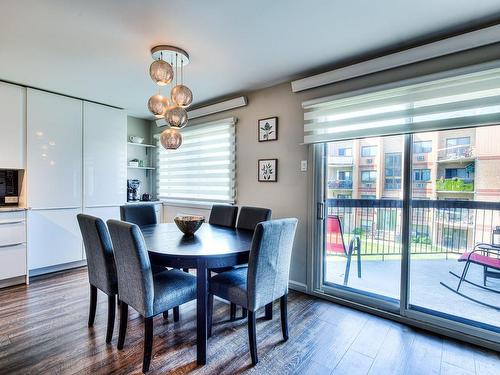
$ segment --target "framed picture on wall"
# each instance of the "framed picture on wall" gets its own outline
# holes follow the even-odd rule
[[[278,139],[278,117],[271,117],[264,119],[258,120],[258,141],[261,142],[274,141]]]
[[[258,159],[258,182],[277,182],[278,170],[278,159]]]

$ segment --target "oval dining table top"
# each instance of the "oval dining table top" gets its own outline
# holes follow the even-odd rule
[[[155,253],[158,255],[167,255],[186,258],[215,257],[238,253],[249,252],[251,245],[253,231],[235,229],[203,223],[196,233],[192,236],[186,236],[179,230],[175,223],[164,223],[158,224],[143,226],[141,228],[149,253]]]

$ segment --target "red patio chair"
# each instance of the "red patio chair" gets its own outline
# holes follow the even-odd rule
[[[500,311],[500,307],[485,303],[460,292],[462,281],[488,291],[500,294],[500,290],[493,289],[486,286],[486,270],[489,269],[500,271],[500,246],[486,243],[478,243],[471,252],[466,252],[457,260],[460,262],[465,262],[464,268],[462,274],[459,275],[451,271],[448,272],[459,279],[458,285],[455,289],[441,282],[442,285],[453,292],[465,298],[477,303],[494,309]],[[484,269],[485,274],[484,278],[483,285],[478,284],[466,279],[467,273],[471,264],[476,264],[482,266]]]
[[[346,248],[343,236],[342,225],[340,219],[337,215],[328,215],[327,219],[326,248],[327,254],[344,254],[347,258],[346,268],[344,278],[344,285],[347,285],[349,276],[350,266],[352,253],[356,250],[357,254],[358,278],[361,278],[361,242],[359,236],[354,236],[351,240],[348,248]]]

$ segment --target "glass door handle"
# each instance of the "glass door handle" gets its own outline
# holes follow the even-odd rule
[[[318,202],[317,205],[317,219],[319,220],[323,220],[325,219],[324,210],[324,203],[322,202]]]

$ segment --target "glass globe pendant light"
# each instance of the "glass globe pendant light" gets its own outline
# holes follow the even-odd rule
[[[154,61],[150,66],[149,72],[151,78],[156,84],[160,86],[164,86],[170,83],[174,76],[174,72],[172,66],[167,62],[161,59]]]
[[[171,94],[171,98],[173,102],[174,103],[178,106],[184,108],[188,107],[192,102],[193,99],[193,95],[190,89],[186,86],[182,84],[181,85],[177,85],[172,89]]]
[[[170,106],[170,102],[168,98],[158,93],[158,94],[151,96],[148,101],[148,108],[151,113],[157,118],[163,118],[166,112]]]
[[[165,130],[160,134],[160,142],[163,147],[168,150],[174,150],[180,147],[182,143],[182,136],[179,130],[174,128],[169,128]]]
[[[188,120],[188,116],[186,111],[184,108],[177,106],[173,106],[168,109],[165,114],[165,119],[169,126],[173,128],[177,128],[180,129],[187,125]]]

